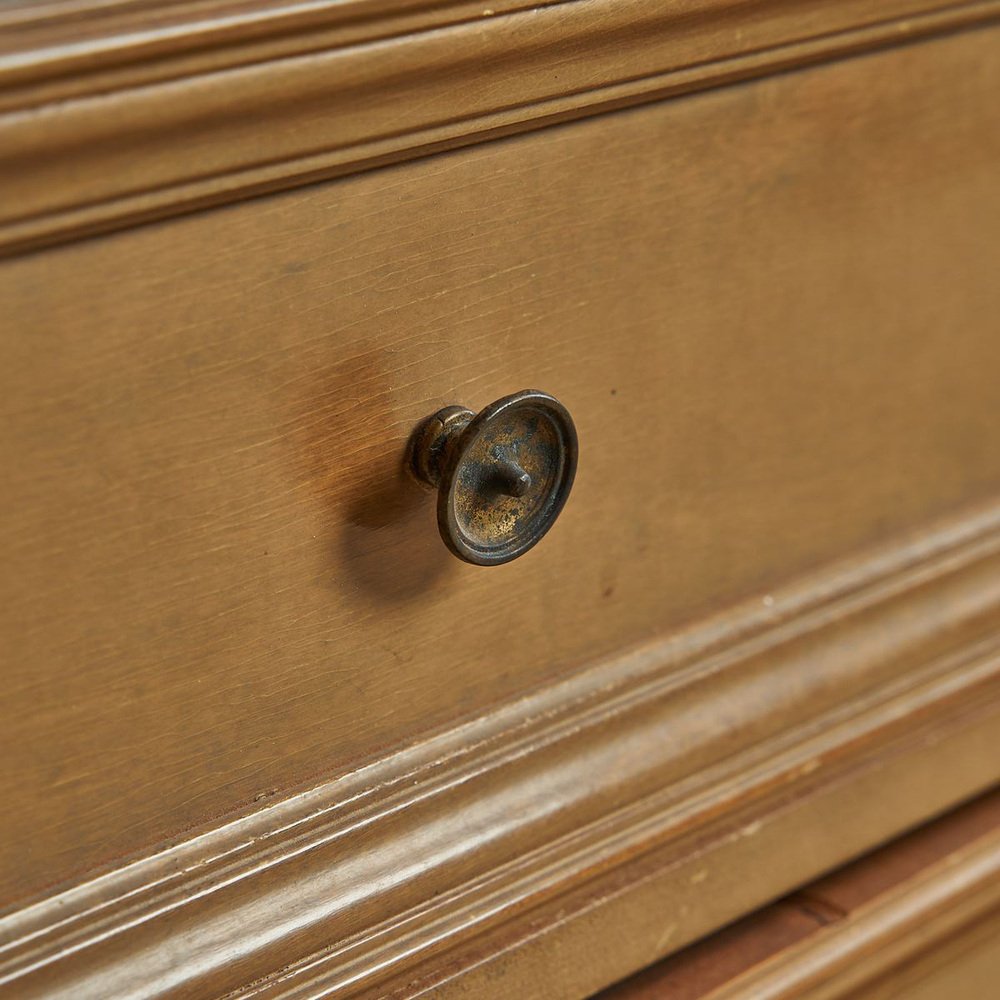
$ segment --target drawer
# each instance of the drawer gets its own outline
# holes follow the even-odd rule
[[[994,781],[995,642],[1000,604],[1000,460],[997,235],[1000,231],[997,27],[650,104],[143,224],[28,249],[0,263],[1,342],[0,631],[6,648],[0,900],[7,905],[12,978],[34,974],[33,934],[45,934],[38,995],[131,995],[141,982],[171,996],[170,955],[201,940],[228,941],[175,988],[215,996],[354,940],[325,995],[381,994],[380,963],[406,977],[411,924],[439,893],[452,893],[451,926],[471,941],[480,925],[457,915],[472,887],[540,885],[531,907],[557,897],[557,866],[572,870],[572,893],[639,855],[699,881],[687,835],[722,816],[747,837],[712,836],[749,866],[767,795],[769,867],[698,913],[674,940],[647,929],[565,989],[580,996]],[[502,567],[467,566],[449,553],[436,532],[434,497],[406,472],[407,442],[423,418],[450,403],[473,408],[529,386],[554,394],[571,412],[581,444],[577,477],[565,509],[539,546]],[[53,914],[67,905],[97,957],[80,972],[57,957],[73,944]],[[302,927],[280,925],[284,894],[303,906]],[[117,936],[82,930],[103,905]],[[781,787],[804,802],[802,817],[774,799]],[[829,816],[863,801],[855,827]],[[575,836],[589,837],[586,861],[570,861]],[[394,920],[391,955],[371,942]],[[253,881],[271,865],[294,881]],[[186,917],[166,924],[155,915],[183,904]],[[707,787],[697,822],[680,824]],[[919,790],[886,785],[918,773]],[[482,921],[501,904],[486,894]],[[654,876],[632,867],[630,886]]]
[[[990,993],[1000,966],[997,866],[1000,861],[1000,796],[994,792],[937,820],[753,914],[671,958],[600,994],[600,1000],[653,1000],[664,995],[684,1000],[747,1000],[767,996],[853,998],[876,1000],[905,997],[975,1000]]]

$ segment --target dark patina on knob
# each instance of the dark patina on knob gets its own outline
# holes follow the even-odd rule
[[[409,462],[418,480],[438,491],[437,516],[440,533],[447,547],[462,560],[481,565],[497,565],[517,558],[537,543],[554,523],[570,492],[576,469],[578,450],[577,435],[570,414],[558,400],[542,391],[526,390],[497,400],[477,414],[462,406],[447,406],[420,424],[410,441]]]

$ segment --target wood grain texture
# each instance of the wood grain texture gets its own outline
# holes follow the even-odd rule
[[[591,121],[551,132],[11,261],[0,271],[0,297],[18,332],[1,343],[4,568],[0,617],[7,666],[0,891],[9,903],[203,829],[277,793],[303,789],[509,699],[857,549],[997,492],[1000,481],[997,411],[998,342],[986,318],[1000,311],[994,254],[1000,222],[997,31],[991,30]],[[481,403],[528,384],[551,390],[574,411],[583,448],[573,500],[544,544],[518,563],[488,571],[459,566],[439,545],[428,498],[401,478],[403,444],[415,423],[442,403]]]
[[[67,17],[65,4],[45,5],[36,13],[20,4],[0,15],[0,29],[9,40],[0,52],[0,251],[12,252],[359,170],[526,129],[997,20],[998,0],[958,3],[939,0],[798,0],[682,0],[582,0],[537,4],[505,2],[488,6],[401,0],[386,5],[365,1],[265,5],[253,2],[187,2],[159,8],[152,19],[148,3],[74,4],[75,17]]]
[[[860,1000],[919,997],[923,1000],[979,1000],[993,993],[1000,967],[1000,795],[992,793],[759,912],[601,994],[596,1000],[723,1000],[831,1000],[848,997]]]

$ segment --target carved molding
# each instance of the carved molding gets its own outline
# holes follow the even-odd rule
[[[364,0],[337,3],[225,4],[216,0],[173,4],[153,18],[146,0],[65,10],[66,4],[16,5],[0,14],[0,190],[0,252],[10,253],[324,179],[608,110],[716,86],[992,21],[1000,15],[999,0],[943,4],[935,0],[752,2],[729,0],[576,0],[528,5],[510,1],[483,5],[405,0],[383,5]]]
[[[995,734],[1000,712],[1000,509],[990,508],[820,573],[578,675],[342,777],[7,916],[0,923],[0,991],[21,997],[170,996],[210,980],[244,996],[414,996],[429,988],[446,997],[505,962],[505,988],[517,989],[520,966],[510,958],[555,940],[571,951],[598,934],[609,941],[606,963],[587,963],[586,981],[559,980],[582,993],[605,984],[996,781]],[[667,936],[657,922],[628,920],[643,892],[670,899],[682,917]],[[716,885],[711,872],[736,870],[740,879]]]

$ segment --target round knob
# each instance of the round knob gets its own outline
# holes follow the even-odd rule
[[[477,414],[461,406],[447,406],[420,424],[410,442],[410,465],[418,480],[438,491],[437,517],[440,534],[448,548],[461,559],[480,565],[499,565],[520,556],[537,543],[554,523],[570,492],[576,470],[578,447],[574,424],[566,408],[550,394],[527,389],[496,401]]]

